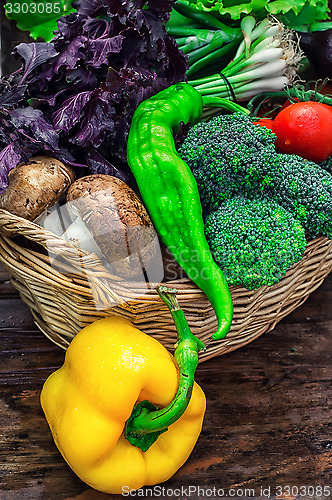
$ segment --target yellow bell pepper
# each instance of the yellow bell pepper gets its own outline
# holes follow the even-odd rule
[[[115,316],[99,320],[84,328],[72,341],[66,353],[64,365],[47,379],[41,393],[41,404],[57,447],[69,465],[84,482],[97,490],[107,493],[120,493],[147,485],[153,485],[169,479],[187,460],[201,432],[206,403],[203,391],[194,381],[194,373],[198,360],[198,350],[204,346],[191,332],[171,290],[162,287],[160,295],[169,307],[178,329],[178,342],[174,357],[155,339],[138,330],[126,319]]]

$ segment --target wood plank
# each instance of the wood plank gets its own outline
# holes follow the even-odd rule
[[[0,264],[0,301],[2,297],[19,297],[19,293],[11,283],[10,281],[10,277],[9,273],[5,270],[1,263]]]
[[[34,330],[36,329],[29,307],[17,296],[6,298],[0,295],[0,330],[5,329],[9,329],[9,331]]]
[[[9,281],[10,276],[8,272],[4,269],[3,265],[0,262],[0,283],[2,283],[6,281]]]

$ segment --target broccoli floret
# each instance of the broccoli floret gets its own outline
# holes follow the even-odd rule
[[[256,194],[274,181],[271,175],[271,164],[275,161],[274,134],[267,128],[253,125],[249,117],[240,113],[216,116],[207,122],[201,122],[190,129],[178,152],[191,169],[198,185],[202,206],[205,214],[215,210],[224,201],[241,192]]]
[[[273,187],[269,189],[271,198],[275,200],[301,222],[311,237],[315,237],[321,234],[332,239],[332,175],[318,165],[295,155],[282,154],[278,154],[278,170],[275,176]]]
[[[325,160],[321,163],[320,162],[320,167],[322,168],[331,174],[332,174],[332,156],[331,156]]]
[[[213,118],[208,122],[202,122],[190,129],[179,151],[181,156],[191,169],[197,182],[205,217],[227,200],[238,194],[248,197],[264,196],[276,201],[301,222],[310,236],[315,237],[320,234],[332,238],[332,175],[321,166],[295,155],[277,154],[274,144],[275,136],[268,128],[253,125],[249,116],[238,113],[230,115],[221,115]]]
[[[220,205],[218,209],[207,216],[205,223],[206,236],[212,253],[217,263],[224,271],[229,285],[241,285],[247,289],[256,289],[264,285],[269,286],[280,281],[285,274],[288,267],[300,260],[306,247],[305,231],[301,224],[287,211],[275,202],[264,198],[258,198],[248,199],[241,195],[236,195],[231,199],[227,200]]]

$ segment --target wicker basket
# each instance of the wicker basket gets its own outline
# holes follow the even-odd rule
[[[51,341],[64,348],[81,328],[99,318],[113,314],[125,316],[137,327],[161,341],[168,349],[173,350],[176,334],[171,316],[155,290],[157,284],[151,283],[148,290],[140,283],[120,283],[102,264],[97,256],[78,250],[61,238],[22,218],[15,216],[4,210],[0,210],[0,260],[10,273],[12,283],[19,291],[23,301],[27,303],[39,328]],[[217,322],[214,312],[205,295],[188,278],[172,281],[171,286],[178,289],[178,299],[193,332],[206,344],[207,350],[201,354],[201,361],[241,347],[273,328],[281,319],[303,303],[307,298],[322,282],[332,269],[332,241],[322,237],[309,242],[302,260],[289,269],[286,276],[277,284],[270,287],[263,287],[256,291],[249,291],[241,287],[232,287],[231,291],[234,307],[234,315],[231,330],[226,338],[220,341],[211,341],[211,334],[216,330]]]

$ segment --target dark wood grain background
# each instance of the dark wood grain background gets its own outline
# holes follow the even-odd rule
[[[332,276],[330,276],[305,304],[281,322],[274,331],[261,337],[244,348],[200,364],[197,373],[197,380],[205,391],[208,404],[203,430],[195,449],[187,462],[174,477],[154,491],[154,497],[190,499],[203,498],[254,498],[321,499],[332,498],[332,374],[331,357],[332,335]],[[0,342],[1,354],[0,379],[0,500],[42,499],[49,500],[100,500],[108,498],[125,498],[120,495],[111,497],[94,491],[80,481],[65,463],[55,447],[39,403],[40,390],[47,376],[63,363],[64,351],[54,345],[35,328],[30,312],[9,282],[7,273],[0,269]],[[143,490],[145,498],[151,498],[151,491]]]

